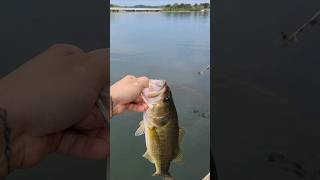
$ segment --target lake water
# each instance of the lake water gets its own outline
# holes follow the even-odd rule
[[[197,13],[111,13],[110,17],[111,43],[111,82],[113,83],[128,74],[139,76],[147,76],[151,78],[167,80],[172,90],[174,101],[177,109],[180,125],[185,131],[185,135],[181,146],[184,157],[183,164],[178,164],[172,163],[170,170],[171,174],[178,180],[191,180],[200,179],[208,173],[210,168],[209,150],[210,146],[210,75],[208,71],[202,75],[198,75],[198,72],[205,68],[210,62],[210,14],[201,12]],[[142,118],[142,113],[127,113],[127,114],[115,117],[111,121],[111,179],[131,180],[134,179],[163,179],[159,177],[152,177],[154,170],[154,166],[141,156],[146,152],[144,137],[135,137],[134,133],[138,127],[138,123]]]

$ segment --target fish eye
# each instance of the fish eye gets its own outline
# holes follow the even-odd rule
[[[169,102],[169,97],[167,96],[164,100],[165,102]]]

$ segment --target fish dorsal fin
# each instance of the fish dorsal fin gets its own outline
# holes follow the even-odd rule
[[[179,129],[179,143],[180,145],[182,141],[185,133],[184,129],[180,128]]]
[[[173,161],[174,162],[180,164],[183,162],[183,155],[181,151],[179,151]]]
[[[154,162],[152,158],[147,151],[143,154],[142,158],[143,157],[147,159],[152,163],[154,163]]]
[[[143,121],[144,120],[140,121],[139,126],[140,127],[136,130],[135,135],[135,136],[139,136],[144,134],[145,130],[145,129]]]

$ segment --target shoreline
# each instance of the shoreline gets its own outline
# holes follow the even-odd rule
[[[193,12],[208,13],[211,11],[209,10],[207,11],[110,11],[110,13],[183,13],[188,12],[192,13]]]
[[[163,12],[210,12],[210,10],[202,11],[195,11],[189,10],[186,10],[182,11],[160,11]]]

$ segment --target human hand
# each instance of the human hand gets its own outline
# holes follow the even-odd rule
[[[147,88],[149,85],[149,79],[146,77],[142,77],[136,78],[135,76],[127,75],[122,79],[117,82],[111,86],[110,90],[110,94],[113,106],[111,112],[112,110],[112,115],[115,115],[120,114],[128,110],[132,111],[141,112],[145,111],[148,107],[144,102],[141,96],[141,91],[142,93],[143,88]]]
[[[8,117],[8,125],[11,130],[10,146],[11,150],[10,165],[11,169],[30,167],[36,164],[50,153],[60,153],[84,158],[95,159],[106,159],[109,153],[108,140],[108,133],[104,123],[102,114],[98,109],[95,103],[102,88],[109,83],[109,49],[101,49],[92,51],[87,53],[72,45],[60,44],[51,47],[41,54],[33,58],[2,79],[0,79],[0,107],[6,110]],[[109,106],[109,101],[105,103]]]

